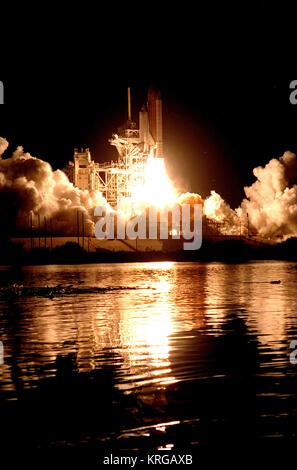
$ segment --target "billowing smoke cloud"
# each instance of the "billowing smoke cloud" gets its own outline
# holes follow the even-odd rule
[[[6,227],[8,234],[13,229],[30,229],[30,213],[33,217],[33,225],[37,228],[37,216],[39,215],[43,227],[45,217],[48,225],[52,219],[53,233],[57,235],[75,235],[77,228],[77,213],[80,213],[80,225],[84,214],[84,234],[94,236],[94,207],[99,205],[109,207],[100,192],[83,191],[73,186],[63,172],[59,170],[54,171],[48,163],[25,153],[22,147],[18,147],[11,157],[5,159],[1,157],[8,147],[8,143],[6,139],[0,137],[0,212],[2,227]],[[244,188],[246,197],[238,208],[234,210],[213,190],[210,195],[203,203],[204,207],[204,213],[208,219],[217,223],[221,232],[232,234],[239,234],[247,223],[251,231],[263,237],[273,240],[283,240],[293,236],[297,236],[297,160],[296,155],[288,151],[278,159],[273,159],[264,167],[258,167],[253,170],[256,180],[251,186]],[[203,202],[199,194],[186,193],[177,198],[177,203],[184,204],[195,204]]]
[[[237,211],[232,210],[230,206],[225,202],[219,194],[212,190],[210,195],[204,202],[204,212],[206,216],[211,219],[220,224],[220,230],[222,233],[237,234],[240,229],[240,222]]]
[[[247,197],[242,204],[242,209],[248,213],[251,226],[255,227],[259,234],[265,237],[286,239],[286,238],[297,235],[297,166],[296,155],[290,151],[286,151],[283,156],[278,159],[273,159],[264,167],[256,167],[253,172],[257,180],[253,185],[244,188]]]
[[[248,223],[250,230],[263,237],[273,240],[284,240],[293,236],[297,236],[297,162],[296,155],[290,151],[286,151],[283,156],[278,159],[273,159],[264,167],[257,167],[252,171],[257,179],[250,187],[244,187],[246,198],[236,210],[232,210],[228,204],[215,191],[211,191],[211,196],[205,200],[204,205],[205,214],[209,219],[214,220],[220,223],[223,231],[230,233],[239,233],[240,227]]]
[[[4,138],[0,137],[0,158],[2,155],[8,147],[8,141]]]
[[[79,210],[80,224],[84,213],[84,235],[93,235],[94,231],[93,213],[95,205],[107,205],[100,192],[83,191],[74,187],[65,174],[59,170],[54,171],[49,163],[33,157],[24,151],[22,147],[18,147],[11,157],[6,159],[0,159],[0,212],[2,223],[9,230],[14,227],[25,229],[30,227],[30,213],[33,217],[33,224],[36,228],[36,217],[38,213],[43,227],[45,216],[48,225],[51,218],[54,235],[71,235],[76,234],[77,213]],[[0,139],[0,154],[4,152],[8,146],[6,139]]]
[[[195,193],[190,193],[188,192],[183,194],[177,199],[177,203],[182,204],[199,204],[203,203],[203,200],[201,196]]]

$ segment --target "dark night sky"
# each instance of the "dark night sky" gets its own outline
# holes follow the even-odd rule
[[[103,13],[87,25],[82,16],[81,23],[69,23],[64,31],[63,18],[56,19],[47,41],[40,37],[44,24],[24,32],[23,39],[15,45],[11,36],[7,36],[0,74],[5,87],[5,105],[0,107],[0,135],[9,139],[11,152],[17,145],[23,145],[26,151],[51,163],[54,168],[63,167],[72,156],[74,147],[89,146],[96,161],[103,161],[117,158],[115,151],[108,143],[108,139],[126,119],[126,88],[130,85],[132,92],[132,117],[137,120],[139,108],[146,99],[147,87],[152,82],[160,87],[163,100],[163,120],[165,147],[169,172],[185,189],[207,195],[214,188],[234,207],[244,197],[243,186],[253,183],[252,168],[265,164],[273,157],[279,157],[286,149],[297,153],[297,107],[289,103],[289,83],[297,78],[296,54],[291,48],[297,42],[280,31],[277,15],[274,23],[269,23],[264,10],[253,18],[254,24],[229,19],[229,23],[211,17],[189,11],[158,15],[126,23],[120,12],[117,21]],[[244,13],[238,12],[241,19]]]

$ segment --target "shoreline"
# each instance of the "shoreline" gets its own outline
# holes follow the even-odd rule
[[[185,251],[181,249],[162,251],[118,251],[98,250],[94,252],[88,252],[76,243],[69,242],[52,250],[43,247],[39,248],[35,248],[30,251],[26,251],[18,244],[8,242],[2,246],[0,253],[0,264],[4,266],[17,265],[72,264],[91,264],[96,263],[153,262],[171,261],[178,262],[209,262],[213,261],[230,262],[244,262],[254,260],[274,260],[297,261],[297,238],[291,238],[284,242],[273,245],[258,243],[252,243],[252,240],[241,240],[223,239],[218,241],[208,240],[204,240],[200,249],[191,251]]]

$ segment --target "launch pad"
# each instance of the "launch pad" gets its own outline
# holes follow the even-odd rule
[[[128,88],[128,118],[124,126],[118,129],[118,133],[113,135],[109,142],[116,147],[118,154],[117,161],[98,163],[93,161],[89,149],[74,150],[74,160],[67,165],[63,170],[73,184],[81,190],[100,191],[109,204],[113,207],[117,207],[122,198],[130,198],[135,188],[144,185],[145,166],[149,157],[156,158],[163,158],[162,106],[161,93],[150,86],[148,93],[147,103],[143,105],[139,113],[139,128],[131,118],[131,107],[130,88]]]

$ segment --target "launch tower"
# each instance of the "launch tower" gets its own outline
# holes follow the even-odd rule
[[[160,91],[151,86],[148,91],[147,103],[143,105],[139,113],[139,126],[132,120],[131,113],[131,97],[130,88],[128,88],[128,114],[126,123],[118,129],[118,133],[113,135],[109,142],[116,147],[118,154],[118,159],[114,162],[96,163],[92,161],[89,150],[79,152],[76,150],[74,156],[74,163],[70,162],[68,166],[64,170],[68,177],[72,176],[71,180],[79,189],[99,190],[106,199],[109,204],[116,207],[121,198],[130,198],[135,186],[144,183],[145,167],[148,157],[158,158],[162,158],[163,154],[162,121],[162,103]]]

